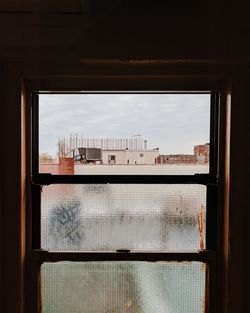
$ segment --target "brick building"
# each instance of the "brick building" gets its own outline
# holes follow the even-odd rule
[[[174,154],[172,155],[160,155],[157,159],[157,164],[195,164],[196,162],[196,156],[194,155],[178,154]]]
[[[198,163],[208,163],[209,161],[209,157],[210,145],[211,144],[207,143],[203,145],[198,145],[194,146],[194,154],[196,157],[197,164]]]

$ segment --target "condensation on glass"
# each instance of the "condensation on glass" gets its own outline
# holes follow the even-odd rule
[[[196,173],[209,173],[210,114],[210,108],[211,94],[200,94],[128,93],[104,94],[106,93],[86,94],[39,94],[39,172],[44,173],[72,175],[192,175]]]
[[[77,313],[150,313],[154,312],[161,313],[200,313],[205,312],[206,280],[206,275],[207,267],[205,263],[195,262],[160,262],[154,263],[148,262],[116,261],[110,262],[69,262],[47,263],[42,264],[41,269],[41,303],[42,313],[66,313],[70,312]]]
[[[205,248],[206,202],[206,186],[193,184],[184,185],[180,184],[168,185],[126,184],[74,185],[61,184],[57,185],[44,186],[41,195],[41,247],[46,250],[53,251],[115,251],[121,249],[136,251],[189,251],[196,252]]]

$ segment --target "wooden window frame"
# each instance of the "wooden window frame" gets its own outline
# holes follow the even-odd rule
[[[76,78],[65,78],[45,77],[37,79],[29,79],[25,81],[26,97],[26,125],[27,143],[26,147],[27,163],[27,181],[26,188],[28,201],[27,206],[26,266],[27,272],[25,283],[26,289],[26,304],[27,312],[40,313],[40,290],[39,286],[40,280],[39,274],[41,264],[46,261],[53,262],[66,260],[73,261],[102,261],[113,260],[122,261],[126,260],[143,261],[197,261],[204,262],[208,265],[207,276],[208,284],[206,290],[206,300],[205,311],[211,313],[216,311],[220,306],[216,288],[218,281],[222,279],[218,272],[219,265],[222,261],[220,251],[224,249],[221,244],[223,235],[220,228],[224,220],[225,210],[225,165],[224,161],[227,143],[225,137],[226,131],[228,126],[226,116],[227,111],[226,100],[227,82],[222,80],[192,77],[175,77],[159,76],[155,77],[147,76],[119,76],[110,77],[92,76],[84,76]],[[155,93],[212,93],[210,136],[211,143],[210,164],[209,174],[186,175],[166,175],[162,176],[148,175],[137,176],[133,175],[81,176],[38,174],[38,141],[38,128],[33,126],[38,122],[37,93],[48,90],[52,93],[75,93],[88,92],[93,93],[97,91],[101,93],[114,92],[135,92],[139,90],[146,93],[150,92]],[[40,249],[40,227],[31,227],[40,225],[40,186],[59,183],[74,184],[110,183],[173,184],[188,184],[193,183],[202,184],[207,186],[206,250],[195,253],[178,253],[166,252],[152,253],[130,252],[125,251],[104,253],[98,252],[49,252]],[[37,162],[31,161],[35,154]]]

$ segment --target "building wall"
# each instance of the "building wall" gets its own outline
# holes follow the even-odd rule
[[[109,164],[108,156],[114,155],[115,157],[115,164],[119,165],[120,164],[131,164],[129,165],[136,164],[155,164],[156,160],[159,155],[159,151],[157,150],[103,150],[102,152],[102,156],[103,164]]]
[[[206,145],[198,145],[194,146],[194,155],[196,156],[197,162],[204,163],[204,162],[207,163],[209,162],[209,158],[210,146],[209,144],[204,144]]]
[[[194,155],[183,155],[180,154],[176,155],[160,155],[157,159],[157,163],[160,164],[195,164],[196,162],[196,156]]]
[[[139,150],[135,151],[127,150],[126,153],[126,158],[128,162],[129,160],[129,164],[155,164],[156,162],[156,160],[159,155],[159,151],[157,150]]]
[[[114,155],[115,157],[115,164],[126,164],[126,150],[103,150],[102,153],[102,160],[103,164],[109,164],[109,156]]]

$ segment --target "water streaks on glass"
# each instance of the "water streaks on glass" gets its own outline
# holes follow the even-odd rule
[[[204,249],[206,209],[206,187],[202,185],[182,184],[174,185],[118,184],[82,185],[61,185],[44,186],[41,196],[41,235],[42,249],[53,251],[115,251],[121,249],[136,251],[185,251],[196,252],[200,249]]]
[[[155,263],[143,262],[60,262],[58,263],[44,263],[41,268],[41,299],[42,313],[112,313],[150,313],[154,312],[161,313],[204,313],[206,276],[206,264],[197,262],[159,262]]]

